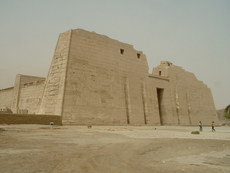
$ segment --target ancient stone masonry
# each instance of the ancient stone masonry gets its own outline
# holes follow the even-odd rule
[[[210,124],[211,121],[218,121],[212,96],[210,89],[204,84],[196,79],[194,75],[171,63],[166,61],[162,62],[158,67],[154,68],[152,74],[149,74],[148,64],[145,55],[140,51],[135,50],[132,45],[126,44],[99,34],[78,29],[60,34],[50,68],[46,79],[32,76],[17,75],[14,88],[0,90],[0,108],[9,107],[15,113],[24,113],[50,115],[56,115],[61,116],[63,124],[92,125],[196,125],[200,120],[205,124]]]

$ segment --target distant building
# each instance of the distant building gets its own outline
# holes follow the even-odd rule
[[[106,36],[78,29],[60,34],[50,68],[46,79],[38,77],[21,75],[17,75],[14,87],[0,90],[0,108],[10,108],[13,113],[26,114],[58,115],[62,117],[62,124],[93,125],[193,125],[197,125],[200,120],[206,125],[213,121],[218,122],[212,95],[210,89],[200,81],[191,73],[184,70],[180,67],[174,65],[168,61],[164,61],[149,74],[148,64],[145,55],[140,51],[135,50],[132,45],[126,44],[110,38]]]

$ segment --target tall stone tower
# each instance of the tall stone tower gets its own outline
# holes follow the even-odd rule
[[[198,80],[193,73],[185,71],[184,69],[171,63],[167,61],[162,61],[160,65],[153,69],[153,74],[168,78],[170,82],[168,85],[168,91],[170,91],[171,104],[174,106],[170,113],[167,113],[163,118],[164,121],[163,124],[169,124],[188,125],[196,125],[201,120],[203,124],[210,125],[211,121],[215,121],[218,125],[219,122],[215,108],[215,106],[210,88],[207,87],[203,82]]]
[[[77,29],[60,34],[46,82],[39,113],[44,114],[62,115],[63,123],[72,124],[146,124],[148,118],[145,114],[145,108],[143,108],[144,90],[145,83],[148,78],[148,66],[145,55],[141,52],[136,50],[132,46],[95,33]]]

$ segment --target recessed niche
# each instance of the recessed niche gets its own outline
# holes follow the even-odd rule
[[[120,49],[120,52],[123,56],[124,52],[124,49]]]

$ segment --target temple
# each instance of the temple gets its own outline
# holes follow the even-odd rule
[[[218,122],[217,116],[211,90],[201,81],[197,80],[193,74],[167,61],[163,61],[160,65],[153,69],[150,75],[146,57],[141,51],[135,50],[132,45],[126,44],[97,33],[77,29],[65,32],[60,34],[48,73],[47,78],[23,75],[17,75],[14,86],[12,87],[0,90],[0,108],[2,112],[7,112],[15,114],[30,114],[51,115],[61,116],[62,124],[85,125],[197,125],[199,121],[209,125],[211,121]]]

